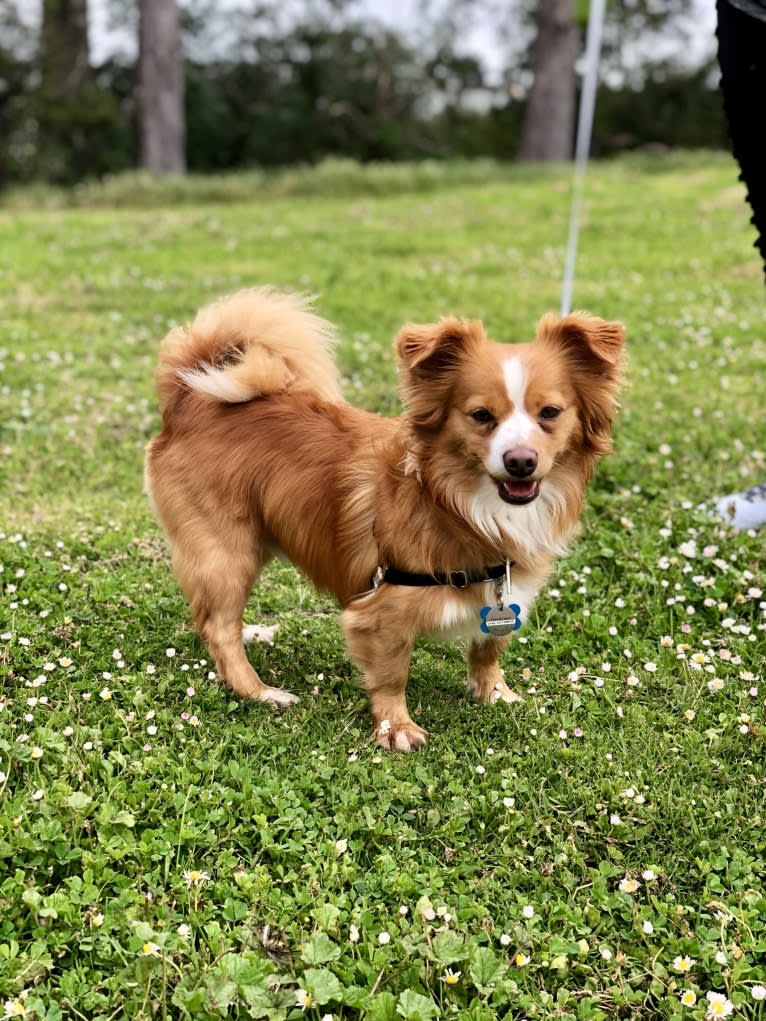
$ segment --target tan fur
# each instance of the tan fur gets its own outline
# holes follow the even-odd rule
[[[224,371],[232,392],[238,391],[235,403],[273,393],[310,390],[330,401],[342,400],[337,370],[332,357],[335,340],[335,327],[311,312],[309,297],[278,292],[268,287],[240,291],[200,310],[190,326],[174,328],[163,341],[156,378],[159,401],[163,413],[173,406],[183,388],[194,390],[204,396],[212,374]]]
[[[312,313],[305,299],[262,289],[243,292],[200,311],[190,328],[173,330],[163,343],[157,379],[164,429],[147,447],[146,485],[173,550],[174,569],[221,676],[239,694],[285,706],[295,697],[264,684],[247,660],[241,640],[242,615],[252,585],[273,551],[279,550],[341,604],[347,647],[371,698],[377,740],[386,747],[405,751],[424,743],[427,734],[409,717],[405,696],[410,656],[417,635],[467,633],[471,689],[482,701],[514,700],[497,664],[507,640],[483,638],[478,630],[480,608],[495,596],[493,583],[417,588],[385,584],[370,593],[370,579],[379,564],[417,573],[481,569],[511,559],[515,591],[530,605],[559,552],[575,534],[585,487],[598,457],[606,450],[620,379],[622,328],[591,317],[543,318],[534,343],[509,346],[488,342],[481,324],[448,317],[428,326],[406,325],[396,341],[405,411],[399,419],[382,419],[343,402],[329,352],[333,329]],[[501,369],[510,354],[521,358],[528,377],[524,411],[532,418],[554,400],[562,407],[558,421],[534,428],[540,493],[530,506],[510,506],[497,495],[504,482],[486,468],[493,430],[474,421],[471,411],[487,407],[501,421],[514,412]]]

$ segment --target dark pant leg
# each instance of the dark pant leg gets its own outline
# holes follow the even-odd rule
[[[740,165],[741,177],[747,188],[749,202],[753,212],[752,221],[758,232],[757,246],[760,251],[766,274],[766,20],[749,15],[726,0],[717,0],[718,26],[718,54],[722,77],[721,85],[734,155]]]

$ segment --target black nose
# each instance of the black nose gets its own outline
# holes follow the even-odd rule
[[[538,456],[536,452],[530,448],[518,447],[504,453],[503,457],[503,461],[505,468],[509,475],[515,478],[526,478],[533,474],[537,467],[538,461]]]

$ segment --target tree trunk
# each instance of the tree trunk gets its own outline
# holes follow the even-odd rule
[[[35,171],[47,179],[69,184],[82,176],[86,169],[89,140],[88,116],[94,105],[92,76],[90,71],[87,26],[87,0],[43,0],[39,48],[39,83],[33,94],[33,108],[38,135]]]
[[[176,0],[139,0],[139,58],[138,91],[139,155],[141,167],[155,174],[183,173],[185,169],[185,122],[183,70],[178,6]]]
[[[578,50],[578,33],[574,18],[573,0],[538,0],[537,21],[538,31],[534,46],[533,65],[534,80],[529,94],[523,122],[519,159],[525,161],[561,162],[569,160],[572,155],[575,105],[575,66]]]
[[[90,78],[87,26],[87,0],[43,0],[40,45],[41,92],[55,102],[66,102],[77,99]]]

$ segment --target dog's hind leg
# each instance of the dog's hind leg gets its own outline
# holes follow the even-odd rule
[[[215,662],[218,673],[236,694],[283,708],[298,701],[297,697],[284,690],[264,684],[248,660],[244,650],[242,617],[249,593],[261,567],[258,543],[248,526],[226,524],[226,546],[208,534],[191,544],[187,532],[182,546],[175,546],[173,559],[175,572],[190,604],[196,628],[204,640]]]

